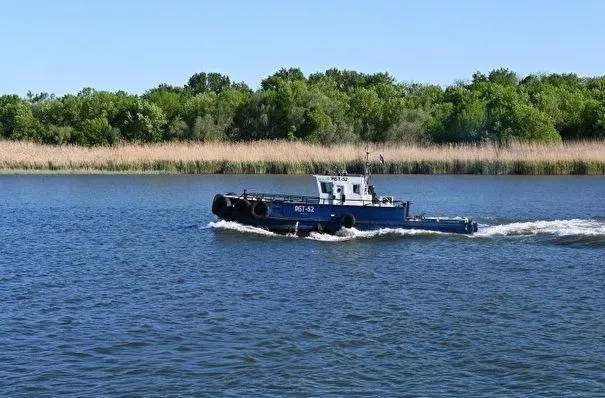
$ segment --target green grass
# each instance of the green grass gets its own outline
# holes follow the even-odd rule
[[[237,161],[191,161],[151,160],[149,161],[130,161],[124,162],[108,161],[104,163],[72,162],[65,163],[43,162],[28,162],[9,164],[3,164],[0,168],[4,173],[23,172],[85,173],[151,173],[174,174],[288,174],[303,175],[340,172],[345,171],[352,174],[363,173],[364,161],[334,162]],[[370,170],[374,174],[464,174],[487,175],[605,175],[605,162],[576,160],[572,161],[480,160],[447,160],[443,161],[425,160],[416,160],[412,161],[395,161],[384,164],[373,163]]]

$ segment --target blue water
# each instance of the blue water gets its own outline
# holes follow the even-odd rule
[[[215,219],[209,208],[214,193],[246,189],[313,194],[313,180],[308,176],[48,176],[0,176],[0,396],[545,396],[605,396],[605,177],[374,176],[378,192],[413,201],[412,212],[429,215],[470,216],[479,221],[479,235],[466,236],[398,230],[370,232],[346,231],[335,237],[316,235],[306,238],[279,236]]]

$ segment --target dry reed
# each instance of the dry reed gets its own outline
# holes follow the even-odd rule
[[[0,170],[10,171],[27,170],[61,170],[72,171],[103,170],[107,171],[212,172],[315,172],[326,165],[345,165],[351,163],[361,164],[365,157],[365,147],[354,145],[337,145],[328,147],[297,142],[265,141],[242,143],[211,142],[207,143],[165,143],[146,145],[125,144],[112,147],[51,146],[26,142],[0,141]],[[461,172],[491,174],[523,173],[519,168],[520,164],[541,164],[548,169],[545,174],[578,174],[565,165],[578,163],[592,165],[593,171],[579,174],[604,174],[600,170],[605,170],[605,141],[583,141],[552,145],[517,143],[505,148],[498,148],[490,144],[474,145],[410,146],[388,144],[370,146],[371,161],[376,164],[379,152],[383,153],[387,165],[400,165],[394,168],[377,165],[384,172],[404,173],[418,171],[418,163],[427,172],[442,173]],[[541,174],[541,166],[532,170],[531,174]],[[272,164],[271,170],[267,169],[267,164]],[[230,163],[241,167],[229,167]],[[496,168],[488,166],[496,164]]]

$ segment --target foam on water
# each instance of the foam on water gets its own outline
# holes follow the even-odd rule
[[[386,236],[406,236],[429,235],[444,235],[444,233],[433,231],[396,228],[386,228],[370,231],[361,231],[354,228],[347,229],[343,228],[334,235],[315,233],[311,233],[307,239],[329,242],[336,242],[353,240],[358,239],[369,239]]]
[[[235,222],[222,220],[214,222],[210,222],[207,227],[212,228],[226,230],[230,230],[244,233],[248,233],[269,236],[281,236],[265,229],[252,226],[245,225]]]
[[[370,231],[361,231],[354,228],[347,229],[343,228],[333,235],[314,232],[303,238],[307,239],[326,242],[337,242],[348,241],[358,239],[369,239],[388,235],[399,236],[432,235],[439,235],[444,233],[433,231],[407,229],[395,228],[397,229],[386,228]],[[293,234],[277,234],[262,228],[240,224],[236,222],[220,220],[222,221],[210,222],[205,228],[213,228],[267,236],[280,237],[298,237]]]
[[[347,229],[343,228],[333,235],[313,232],[304,239],[326,242],[340,242],[361,239],[369,239],[387,236],[402,237],[409,236],[442,235],[446,236],[451,235],[473,238],[484,238],[514,236],[549,235],[561,237],[572,236],[605,237],[605,221],[593,219],[572,219],[568,220],[556,220],[548,221],[544,220],[519,222],[495,225],[481,224],[478,232],[473,235],[462,235],[423,230],[395,228],[386,228],[370,231],[361,231],[354,228]],[[240,224],[236,222],[222,220],[209,223],[206,227],[274,237],[285,237],[296,238],[294,234],[283,235],[274,233],[262,228]]]
[[[569,220],[535,221],[518,222],[496,225],[479,225],[479,232],[472,236],[479,237],[518,236],[536,235],[541,234],[559,236],[605,236],[605,222],[592,219],[571,219]]]

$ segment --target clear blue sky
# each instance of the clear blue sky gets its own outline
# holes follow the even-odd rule
[[[320,0],[291,1],[287,0],[206,0],[120,0],[21,0],[2,2],[0,9],[0,93],[24,95],[28,91],[61,94],[76,93],[84,87],[140,94],[162,83],[182,85],[196,72],[217,72],[227,75],[234,81],[243,81],[256,90],[261,80],[284,67],[299,67],[307,75],[334,67],[367,73],[388,72],[398,80],[449,85],[460,79],[470,79],[474,71],[488,72],[499,67],[507,67],[520,74],[573,72],[581,76],[605,75],[605,2],[597,0],[492,1]]]

